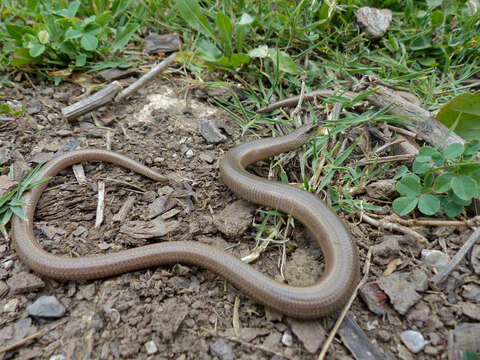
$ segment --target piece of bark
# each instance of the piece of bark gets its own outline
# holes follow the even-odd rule
[[[435,146],[441,143],[448,131],[447,127],[435,119],[430,112],[398,95],[394,91],[382,86],[378,86],[377,91],[371,94],[367,98],[371,103],[379,107],[390,107],[388,113],[396,115],[410,115],[404,121],[411,124],[406,128],[418,134],[428,143]],[[446,140],[440,146],[440,150],[453,143],[465,143],[464,139],[452,132]]]
[[[133,206],[135,202],[135,197],[133,196],[129,196],[125,202],[123,204],[120,210],[113,216],[112,221],[115,222],[119,222],[123,223],[125,221],[130,210]]]
[[[62,109],[62,114],[68,121],[102,106],[109,102],[121,91],[122,87],[116,80],[106,87],[95,93],[77,102]]]
[[[342,341],[352,354],[356,360],[382,360],[385,358],[373,344],[364,332],[358,325],[355,320],[351,315],[347,315],[344,320],[339,330],[339,334]]]

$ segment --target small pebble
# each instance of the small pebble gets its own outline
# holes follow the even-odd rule
[[[218,357],[219,359],[224,360],[234,360],[235,358],[232,347],[223,339],[218,339],[216,342],[210,345],[210,350],[211,354]]]
[[[13,267],[14,261],[12,260],[8,260],[3,263],[3,268],[7,270],[11,269]]]
[[[450,260],[449,256],[441,251],[437,250],[433,250],[423,249],[421,253],[423,262],[427,264],[428,265],[439,268],[443,268],[444,267],[448,264]]]
[[[154,341],[152,340],[145,343],[146,350],[148,355],[152,355],[156,353],[157,353],[158,349]]]
[[[8,313],[14,312],[16,311],[19,304],[19,300],[15,298],[9,301],[4,305],[3,312]]]
[[[289,347],[293,345],[293,339],[291,333],[289,331],[285,331],[282,337],[282,342],[284,345]]]
[[[417,353],[424,349],[425,345],[429,343],[425,340],[422,334],[417,331],[409,330],[401,332],[401,340],[410,351],[416,354]]]
[[[190,149],[185,153],[186,158],[192,158],[194,155],[193,151]]]
[[[65,308],[58,300],[55,296],[42,296],[33,303],[27,306],[27,312],[30,316],[52,318],[58,318],[62,317],[65,313]]]
[[[62,354],[57,354],[59,355],[53,355],[53,356],[48,359],[50,360],[66,360],[66,356]]]

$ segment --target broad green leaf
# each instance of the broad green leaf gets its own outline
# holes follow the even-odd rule
[[[431,18],[432,26],[437,27],[442,24],[444,17],[444,16],[443,12],[439,10],[436,10],[432,12]]]
[[[429,188],[432,186],[435,178],[433,173],[429,173],[425,175],[424,180],[424,187]]]
[[[45,50],[46,49],[45,45],[39,43],[35,43],[30,47],[29,52],[30,56],[34,57],[35,58],[41,55]]]
[[[198,0],[176,0],[176,6],[182,18],[186,21],[188,25],[201,33],[206,36],[214,40],[218,44],[218,40],[213,31],[211,25],[206,17],[202,12],[202,10],[197,1]]]
[[[476,353],[478,352],[467,350],[466,350],[462,352],[462,360],[480,360],[480,354]]]
[[[141,24],[133,23],[129,23],[124,26],[121,26],[117,28],[115,40],[111,51],[115,53],[121,51],[128,43],[133,35],[138,29],[140,25]]]
[[[398,167],[396,172],[393,178],[394,179],[396,180],[403,177],[408,171],[408,167],[404,165]]]
[[[436,213],[440,208],[440,201],[437,197],[430,194],[425,194],[421,196],[420,197],[418,201],[418,207],[421,212],[426,215],[432,215]]]
[[[65,32],[64,39],[67,40],[79,38],[83,35],[83,32],[77,29],[75,29],[72,27],[71,27]]]
[[[453,143],[446,147],[442,152],[444,157],[449,160],[452,159],[456,158],[462,155],[464,151],[464,145],[460,143]]]
[[[286,52],[280,51],[276,49],[269,49],[268,53],[268,57],[272,60],[279,70],[290,74],[295,75],[299,72],[296,64]]]
[[[127,9],[129,8],[132,1],[130,0],[115,0],[112,5],[111,9],[113,17],[116,18],[124,14]]]
[[[467,201],[472,199],[476,195],[477,191],[477,182],[469,176],[463,176],[455,177],[452,181],[452,189],[455,194],[461,199]]]
[[[28,31],[26,27],[10,24],[5,24],[8,33],[16,42],[21,44],[23,35]]]
[[[459,95],[443,106],[440,110],[436,119],[448,127],[452,126],[452,125],[459,116],[459,121],[455,131],[456,133],[466,139],[480,139],[480,92],[474,93],[467,93]]]
[[[418,197],[400,197],[396,199],[395,199],[392,204],[394,210],[398,215],[402,216],[406,215],[412,211],[414,210],[417,205],[418,201]]]
[[[94,51],[96,50],[98,45],[98,41],[96,37],[92,35],[88,34],[84,34],[81,39],[80,43],[83,49],[84,49],[88,51]]]
[[[396,187],[397,191],[402,195],[413,197],[420,194],[421,190],[421,187],[420,180],[418,176],[411,174],[409,174],[405,176],[398,182],[397,181]]]
[[[64,16],[70,18],[70,19],[74,17],[76,14],[81,4],[81,2],[79,1],[73,1],[72,3],[71,1],[69,8],[60,10],[61,11],[57,11],[56,14]]]
[[[197,56],[202,59],[211,62],[216,62],[222,59],[222,52],[217,48],[215,44],[211,42],[204,39],[201,39],[198,43],[197,51],[196,52],[196,56]]]
[[[423,174],[427,172],[427,171],[431,169],[431,166],[428,164],[430,163],[420,162],[416,159],[415,159],[412,165],[412,169],[414,173],[419,174]]]
[[[75,62],[75,66],[77,67],[81,67],[85,66],[87,57],[88,56],[84,53],[82,53],[78,55]]]
[[[444,193],[451,189],[451,184],[454,178],[456,178],[455,174],[447,172],[442,174],[438,176],[434,183],[433,187],[435,192],[440,193]]]
[[[433,161],[433,156],[437,154],[439,154],[438,150],[430,146],[425,146],[421,148],[420,149],[415,161],[417,161],[421,163]]]
[[[3,215],[0,221],[0,225],[5,225],[9,222],[12,215],[13,214],[11,209],[9,207],[6,212]]]
[[[244,43],[251,24],[252,24],[254,19],[248,14],[247,13],[243,13],[240,19],[240,20],[236,25],[236,48],[238,53],[242,52],[242,48]]]
[[[219,11],[216,16],[217,25],[220,35],[225,56],[230,57],[232,53],[232,44],[233,26],[230,20],[226,15]]]
[[[434,9],[432,8],[436,8],[442,5],[443,0],[426,0],[426,2],[428,7]]]
[[[462,205],[456,204],[456,203],[452,201],[448,201],[443,207],[443,209],[445,213],[448,217],[454,217],[458,215],[464,210],[464,206]]]
[[[465,142],[465,146],[464,155],[469,156],[473,156],[477,154],[480,149],[480,140],[478,140],[474,139],[476,140],[471,140],[466,143]]]
[[[231,55],[231,63],[232,67],[237,68],[249,63],[250,61],[250,57],[247,55],[243,53],[236,53]]]
[[[468,200],[464,200],[460,198],[454,193],[452,189],[448,191],[447,194],[450,199],[450,200],[459,205],[466,206],[470,205],[472,201],[472,199]]]
[[[269,53],[269,49],[267,45],[262,45],[249,51],[248,54],[250,57],[257,58],[264,58],[268,57]]]

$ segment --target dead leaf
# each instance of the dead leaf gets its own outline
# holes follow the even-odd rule
[[[402,264],[402,259],[400,258],[396,258],[388,263],[388,264],[385,271],[384,270],[383,276],[386,277],[390,275],[395,271],[398,266]]]

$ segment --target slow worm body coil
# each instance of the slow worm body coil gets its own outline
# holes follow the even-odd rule
[[[357,250],[341,220],[314,195],[294,187],[266,180],[248,173],[245,169],[249,164],[298,147],[309,139],[316,128],[314,125],[307,125],[283,137],[263,139],[237,146],[225,155],[220,167],[221,176],[226,185],[238,195],[253,202],[286,212],[292,215],[309,229],[322,250],[325,258],[325,270],[321,278],[313,286],[295,287],[280,283],[268,277],[231,255],[219,249],[195,241],[177,241],[158,243],[120,251],[116,253],[75,258],[51,254],[41,248],[34,234],[33,221],[36,205],[48,182],[42,183],[24,194],[21,199],[26,203],[22,207],[27,218],[26,222],[15,216],[12,220],[12,236],[15,248],[21,259],[33,270],[48,277],[64,280],[97,279],[159,265],[181,263],[199,266],[210,270],[224,277],[239,289],[261,303],[289,316],[306,319],[319,317],[328,314],[342,306],[352,294],[358,280],[359,266]],[[117,164],[157,181],[168,181],[162,175],[122,155],[107,150],[88,149],[70,152],[52,160],[37,174],[36,179],[54,176],[67,167],[80,162],[99,161]]]

